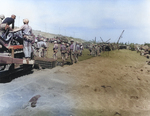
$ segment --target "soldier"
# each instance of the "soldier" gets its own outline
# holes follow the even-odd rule
[[[111,49],[114,50],[114,46],[115,45],[111,44]]]
[[[92,44],[91,49],[91,55],[95,55],[95,44]]]
[[[73,64],[75,60],[74,53],[74,49],[75,51],[74,46],[75,48],[74,44],[74,40],[72,38],[71,40],[70,43],[71,41],[70,50],[70,59],[72,64]]]
[[[63,41],[60,47],[61,56],[64,63],[65,59],[66,47]]]
[[[89,47],[90,55],[92,55],[92,53],[93,43],[92,44],[91,43]]]
[[[66,45],[66,58],[67,60],[70,54],[70,50],[68,42]]]
[[[98,54],[98,48],[96,43],[93,47],[94,52],[94,56],[97,56]]]
[[[53,53],[54,51],[53,57],[56,61],[57,59],[58,46],[57,41],[54,41]]]
[[[82,56],[82,52],[84,48],[83,47],[82,42],[80,45],[80,56]]]
[[[24,24],[21,28],[23,32],[23,38],[24,36],[23,44],[24,48],[23,49],[25,56],[26,59],[30,60],[32,51],[32,41],[33,37],[32,28],[28,25],[29,21],[28,19],[23,19],[23,22]]]
[[[17,32],[21,30],[22,31],[23,41],[23,45],[24,49],[23,47],[24,55],[26,60],[30,60],[31,59],[32,47],[32,43],[34,40],[34,36],[32,32],[32,28],[28,25],[29,21],[28,19],[23,19],[23,21],[24,25],[20,28],[13,31],[13,32]]]
[[[99,57],[100,54],[100,50],[99,52],[100,46],[101,45],[97,45],[97,54]]]
[[[99,51],[98,55],[100,56],[101,54],[102,48],[100,44],[98,47],[98,53]]]
[[[37,43],[37,49],[39,57],[44,57],[46,54],[47,49],[47,45],[45,41],[44,43],[44,39],[42,38],[41,37]]]
[[[76,63],[78,61],[78,57],[80,53],[80,46],[77,40],[75,48],[75,55]]]

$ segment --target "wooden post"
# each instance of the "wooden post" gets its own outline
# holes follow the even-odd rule
[[[14,50],[15,49],[11,48],[11,55],[13,59],[14,57]]]

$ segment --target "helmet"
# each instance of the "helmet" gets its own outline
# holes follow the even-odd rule
[[[3,20],[5,17],[3,14],[1,16],[0,14],[0,18]]]
[[[64,45],[64,42],[61,43]]]
[[[40,41],[43,41],[45,39],[41,38],[40,37]]]
[[[73,38],[72,40],[71,38],[70,42],[74,42]]]
[[[54,44],[58,43],[56,42],[58,41],[54,41]]]
[[[27,23],[25,24],[29,23],[29,20],[28,19],[23,19],[23,23]]]

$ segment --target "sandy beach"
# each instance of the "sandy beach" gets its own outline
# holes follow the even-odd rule
[[[31,74],[20,77],[15,79],[8,83],[1,83],[0,86],[0,115],[3,116],[149,116],[150,112],[150,107],[149,103],[150,97],[150,88],[149,90],[150,82],[150,66],[146,64],[147,59],[134,51],[124,50],[117,50],[109,53],[105,53],[105,55],[91,58],[92,59],[84,60],[72,65],[66,65],[63,67],[58,66],[52,69],[36,70]],[[36,95],[40,95],[35,107],[31,107],[30,99]]]

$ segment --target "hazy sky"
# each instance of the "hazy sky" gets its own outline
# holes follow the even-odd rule
[[[30,20],[29,25],[34,29],[56,34],[60,34],[74,37],[79,38],[86,40],[93,40],[96,36],[97,41],[101,41],[100,36],[105,41],[111,38],[111,42],[117,42],[118,39],[122,31],[125,30],[124,35],[123,33],[123,38],[121,38],[120,42],[131,42],[144,44],[142,43],[146,42],[150,43],[150,0],[0,0],[1,7],[0,8],[1,13],[8,17],[12,14],[16,15],[15,25],[19,27],[23,25],[22,21],[24,18],[28,18]]]

